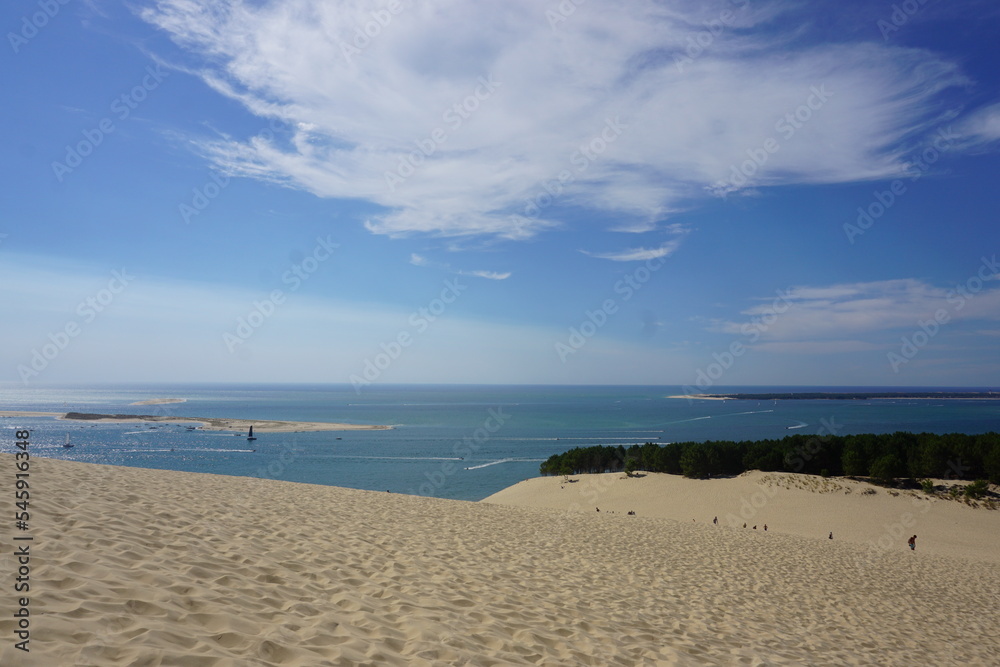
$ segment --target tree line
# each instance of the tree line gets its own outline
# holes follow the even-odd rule
[[[576,448],[550,457],[539,466],[541,475],[561,475],[642,470],[682,475],[694,478],[737,475],[748,470],[776,471],[835,476],[867,476],[878,482],[889,484],[901,478],[944,478],[960,480],[985,479],[1000,485],[1000,434],[993,432],[978,435],[895,432],[890,434],[866,434],[842,436],[820,436],[794,435],[778,439],[754,441],[721,441],[635,444],[628,447],[604,445]]]

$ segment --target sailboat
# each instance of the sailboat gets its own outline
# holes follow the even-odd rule
[[[70,437],[69,433],[67,433],[65,442],[63,446],[65,448],[71,448],[75,446],[70,442]]]
[[[249,441],[253,441],[257,439],[254,435],[253,432],[253,428],[252,424],[249,428],[249,431],[247,439]]]

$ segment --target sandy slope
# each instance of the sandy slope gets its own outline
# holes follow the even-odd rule
[[[924,552],[878,555],[858,564],[860,549],[855,544],[663,519],[450,501],[271,481],[32,459],[32,653],[13,649],[12,593],[0,597],[0,665],[195,665],[612,665],[991,664],[1000,652],[997,609],[1000,569],[995,563],[954,559]],[[0,455],[0,513],[12,517],[13,457]],[[7,578],[14,569],[10,520],[3,523],[0,570]]]
[[[848,541],[864,546],[867,552],[910,556],[906,542],[910,535],[917,534],[919,553],[960,557],[1000,563],[1000,511],[974,508],[953,500],[931,499],[921,491],[893,491],[848,479],[752,471],[734,478],[695,480],[679,476],[653,473],[631,479],[619,474],[573,476],[567,485],[561,477],[534,478],[487,497],[486,502],[596,513],[596,509],[624,514],[633,509],[639,516],[711,523],[716,516],[720,525],[763,529],[766,523],[769,531],[825,540],[832,531],[835,541]]]

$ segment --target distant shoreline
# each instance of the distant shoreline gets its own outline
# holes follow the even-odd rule
[[[304,422],[218,418],[201,418],[152,415],[104,414],[69,412],[0,411],[0,417],[52,417],[59,420],[116,423],[143,422],[175,423],[197,425],[205,430],[230,431],[238,432],[248,430],[252,425],[257,433],[279,433],[366,430],[388,430],[394,427],[383,425],[371,425],[317,422]]]
[[[679,399],[720,400],[860,400],[912,399],[929,400],[1000,400],[1000,392],[789,392],[787,393],[748,393],[671,395],[666,398]]]

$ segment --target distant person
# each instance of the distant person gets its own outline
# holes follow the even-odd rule
[[[763,529],[765,531],[769,530],[768,529],[766,524],[764,524]]]
[[[713,524],[718,524],[718,519],[716,515],[713,520]]]
[[[830,531],[828,539],[832,540],[833,538],[833,533],[831,532]]]
[[[595,509],[597,510],[595,511],[600,512],[600,509],[598,508]]]
[[[743,528],[746,528],[747,526],[747,525],[745,522],[743,525]]]
[[[914,535],[909,538],[908,543],[909,547],[911,551],[915,550],[915,544],[917,536],[915,535]]]
[[[755,529],[756,531],[757,527],[755,524],[753,527],[754,531]]]

